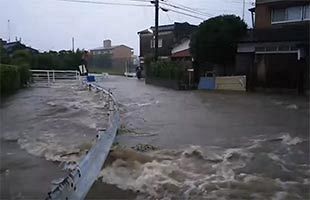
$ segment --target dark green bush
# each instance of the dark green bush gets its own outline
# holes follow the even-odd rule
[[[18,69],[18,70],[20,77],[20,87],[23,87],[28,84],[30,79],[31,79],[31,73],[29,68],[30,67],[26,65],[22,65],[17,67]]]
[[[26,66],[16,66],[0,64],[0,93],[3,94],[7,94],[11,93],[24,86],[28,83],[30,79],[30,75],[29,68]]]
[[[158,61],[156,62],[151,62],[147,67],[147,76],[149,77],[161,79],[172,80],[178,80],[182,77],[183,71],[183,67],[178,62],[170,61]]]

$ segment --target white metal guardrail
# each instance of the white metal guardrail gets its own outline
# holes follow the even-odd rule
[[[85,156],[80,163],[76,163],[74,169],[70,172],[68,176],[66,177],[52,189],[52,191],[48,193],[48,197],[45,199],[52,200],[61,200],[59,199],[68,200],[79,200],[85,198],[93,183],[97,180],[98,176],[107,157],[116,136],[116,133],[120,125],[120,118],[118,105],[116,100],[112,93],[99,86],[94,83],[85,83],[90,90],[95,90],[96,92],[100,92],[108,97],[109,113],[109,124],[108,128],[104,131],[102,130],[98,132],[97,137],[97,142],[89,151]]]
[[[32,79],[33,77],[34,82],[43,82],[48,84],[46,85],[50,85],[52,83],[56,82],[56,80],[78,80],[79,78],[79,72],[74,70],[30,70],[32,74]]]

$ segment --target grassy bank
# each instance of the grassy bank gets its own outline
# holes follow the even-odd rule
[[[26,66],[18,66],[10,65],[0,64],[0,94],[3,95],[11,94],[20,88],[24,87],[30,80],[31,75],[28,67]]]

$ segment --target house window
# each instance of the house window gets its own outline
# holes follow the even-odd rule
[[[287,19],[288,21],[292,21],[301,20],[302,18],[302,7],[291,7],[287,8]]]
[[[285,21],[286,19],[286,9],[274,9],[272,15],[272,22],[274,22]]]
[[[308,6],[304,6],[304,10],[303,17],[304,20],[310,20],[310,5],[306,5]]]
[[[272,24],[290,22],[294,22],[298,21],[309,20],[309,5],[305,6],[297,6],[285,8],[275,9],[273,9],[272,14]]]
[[[158,46],[160,49],[163,45],[163,40],[162,39],[158,39]],[[151,48],[155,48],[155,39],[152,39],[151,42]]]

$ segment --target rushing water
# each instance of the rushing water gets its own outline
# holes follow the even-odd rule
[[[17,141],[21,148],[33,155],[37,156],[44,157],[48,160],[57,161],[77,161],[92,145],[97,133],[97,129],[105,128],[107,124],[107,106],[104,100],[105,96],[91,92],[75,82],[70,82],[54,85],[50,88],[35,88],[32,92],[26,91],[19,93],[14,102],[8,101],[2,105],[1,119],[2,125],[2,139],[12,141]]]
[[[298,149],[302,149],[306,150],[309,141],[304,141],[299,138],[293,138],[287,134],[283,134],[276,138],[258,138],[240,147],[226,149],[218,147],[212,147],[190,146],[180,149],[171,149],[157,150],[145,153],[141,153],[127,148],[117,148],[111,153],[110,164],[103,169],[101,174],[103,182],[116,185],[121,189],[137,191],[143,194],[138,199],[236,199],[309,199],[310,174],[309,166],[303,162],[308,159],[304,153]]]
[[[110,77],[101,83],[104,87],[111,89],[120,103],[121,119],[122,123],[116,143],[98,179],[105,183],[114,185],[123,190],[130,190],[137,194],[137,199],[305,199],[309,199],[310,176],[309,157],[309,106],[306,99],[292,97],[255,94],[225,93],[213,93],[194,91],[176,91],[145,85],[140,80]],[[78,84],[70,82],[66,84],[57,84],[49,88],[36,88],[21,92],[1,105],[1,139],[7,141],[15,141],[30,154],[54,161],[78,161],[92,145],[97,133],[97,129],[105,128],[107,121],[105,97],[98,93],[88,91]]]

